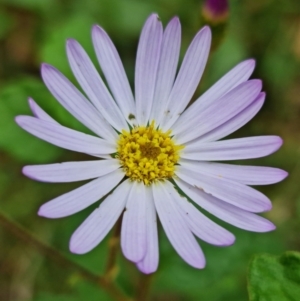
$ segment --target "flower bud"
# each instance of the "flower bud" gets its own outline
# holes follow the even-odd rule
[[[213,24],[221,23],[225,22],[228,17],[229,11],[228,0],[206,0],[203,7],[202,13],[205,19],[210,23],[215,23]]]

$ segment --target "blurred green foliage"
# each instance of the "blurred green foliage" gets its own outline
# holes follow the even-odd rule
[[[65,39],[74,37],[83,45],[97,66],[90,35],[91,25],[98,24],[105,28],[118,48],[131,84],[133,87],[135,52],[140,31],[147,16],[152,12],[157,12],[165,25],[172,16],[179,15],[182,25],[182,57],[192,38],[203,24],[201,10],[202,0],[154,0],[150,1],[126,0],[0,0],[0,194],[1,200],[0,209],[26,227],[42,240],[65,253],[69,258],[96,273],[101,274],[105,268],[107,253],[108,237],[94,250],[85,256],[71,255],[68,250],[68,241],[72,233],[94,208],[89,208],[73,216],[53,221],[40,218],[35,214],[39,206],[44,202],[76,187],[81,184],[51,184],[34,182],[22,176],[21,169],[24,164],[45,163],[82,160],[89,157],[59,149],[29,135],[15,125],[14,116],[22,114],[30,114],[27,101],[29,95],[53,117],[63,124],[80,130],[88,131],[57,103],[44,86],[40,77],[39,67],[42,62],[51,63],[75,83],[65,53]],[[291,175],[286,181],[277,185],[259,188],[273,200],[274,209],[264,215],[278,225],[275,232],[263,234],[245,232],[217,221],[236,235],[237,241],[232,247],[218,248],[200,242],[207,258],[207,267],[203,270],[195,270],[182,261],[168,242],[164,233],[160,230],[160,265],[158,271],[152,276],[149,300],[184,301],[195,300],[216,301],[233,300],[244,301],[248,300],[246,275],[248,262],[255,253],[281,254],[285,250],[299,250],[300,200],[299,180],[300,176],[300,121],[300,2],[296,0],[276,0],[246,1],[231,0],[230,5],[230,16],[224,32],[220,37],[216,31],[214,38],[220,41],[219,47],[212,53],[195,97],[204,91],[239,61],[252,57],[256,59],[257,66],[253,77],[263,79],[264,89],[267,93],[266,103],[260,113],[247,125],[235,133],[233,137],[269,134],[281,135],[285,142],[281,150],[272,156],[258,160],[252,160],[242,163],[274,166],[286,169]],[[4,231],[0,228],[0,301],[81,301],[112,300],[105,292],[67,269],[62,269],[32,248]],[[134,266],[119,254],[120,273],[116,281],[132,297],[142,277]],[[263,268],[267,269],[272,260],[279,264],[277,258],[263,261]]]
[[[254,257],[250,265],[249,272],[249,287],[250,301],[266,301],[270,300],[275,301],[298,301],[300,294],[300,252],[287,252],[280,256],[281,257],[266,255],[258,255]]]

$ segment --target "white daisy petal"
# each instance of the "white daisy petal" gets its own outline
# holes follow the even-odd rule
[[[37,137],[50,143],[65,149],[72,150],[77,152],[81,152],[89,154],[109,154],[115,152],[115,144],[96,137],[73,130],[55,123],[38,119],[34,117],[26,116],[19,116],[15,119],[18,125],[28,132]]]
[[[87,95],[94,105],[108,122],[116,129],[120,132],[124,129],[128,129],[128,125],[122,113],[107,89],[95,67],[85,51],[79,43],[76,40],[70,39],[67,42],[67,53],[70,65],[73,72],[77,80]]]
[[[264,102],[265,98],[265,93],[261,92],[255,100],[246,108],[238,114],[226,122],[209,132],[199,137],[192,142],[209,142],[218,140],[223,138],[234,132],[250,121],[258,112],[261,108]]]
[[[132,183],[132,188],[129,194],[125,209],[123,216],[121,234],[121,245],[124,256],[129,260],[135,262],[139,262],[145,256],[146,252],[146,221],[147,217],[146,206],[146,196],[145,187],[144,183],[135,182]]]
[[[200,141],[192,142],[188,144],[184,148],[181,153],[181,157],[186,159],[207,161],[234,160],[245,159],[258,158],[266,156],[271,154],[280,148],[283,142],[281,138],[277,136],[259,136],[257,137],[252,137],[232,139],[203,143]]]
[[[193,120],[189,120],[189,129],[186,130],[179,133],[174,132],[176,139],[179,144],[185,143],[194,139],[202,135],[207,133],[226,122],[238,114],[246,108],[256,99],[262,88],[262,84],[260,80],[252,80],[241,84],[232,90],[222,97],[213,102],[208,106]]]
[[[113,189],[122,179],[124,175],[119,169],[102,177],[96,179],[74,190],[64,194],[42,205],[39,210],[38,214],[45,217],[50,218],[58,218],[68,216],[78,212],[86,208],[99,200]]]
[[[86,99],[72,83],[57,70],[53,67],[47,64],[43,64],[41,69],[41,73],[44,81],[49,90],[52,94],[60,103],[67,110],[77,119],[86,126],[98,135],[110,141],[115,141],[117,135],[113,128],[109,124],[87,99]]]
[[[226,74],[216,83],[208,90],[202,95],[184,112],[173,126],[172,128],[175,133],[179,133],[186,130],[189,126],[190,128],[191,121],[197,120],[199,115],[204,109],[210,105],[215,101],[236,87],[240,84],[248,80],[252,73],[255,67],[255,61],[251,59],[245,61],[240,63]]]
[[[177,16],[170,21],[165,30],[163,36],[161,54],[158,69],[155,89],[153,103],[150,117],[149,119],[150,121],[155,120],[157,126],[160,123],[166,103],[170,94],[174,81],[179,58],[181,37],[181,24]]]
[[[187,223],[191,231],[197,236],[208,243],[219,246],[226,246],[234,244],[235,239],[234,235],[228,231],[218,225],[212,221],[204,215],[194,206],[184,198],[182,197],[175,191],[173,198],[178,204],[183,217]]]
[[[197,204],[204,209],[222,220],[239,228],[255,232],[268,232],[274,230],[275,228],[274,224],[262,217],[258,215],[243,210],[235,206],[229,204],[218,199],[213,196],[202,191],[190,185],[179,179],[175,179],[176,183],[183,192],[187,195]]]
[[[135,90],[137,122],[141,125],[147,124],[150,114],[153,100],[156,81],[157,76],[157,72],[161,49],[161,44],[163,31],[161,22],[159,20],[157,14],[152,14],[147,20],[143,28],[140,38],[137,53],[135,72]]]
[[[103,176],[114,171],[120,167],[119,161],[115,159],[110,159],[106,160],[89,161],[77,162],[68,162],[52,164],[40,165],[25,166],[22,171],[26,176],[35,180],[46,182],[72,182],[91,179]]]
[[[49,121],[54,123],[58,123],[50,116],[39,106],[38,105],[32,98],[30,98],[28,99],[30,108],[35,117],[45,121]]]
[[[199,172],[202,174],[206,173],[212,175],[231,180],[244,184],[249,185],[266,185],[276,183],[281,181],[287,177],[288,173],[283,170],[276,168],[257,166],[248,166],[227,164],[210,162],[205,162],[190,160],[180,159],[179,164],[188,169],[194,172]]]
[[[78,254],[83,254],[88,252],[94,248],[100,243],[110,230],[116,222],[124,209],[128,196],[130,190],[132,186],[129,180],[126,180],[116,188],[112,194],[111,194],[100,204],[99,208],[95,209],[92,213],[79,227],[73,234],[71,238],[69,247],[70,247],[71,252]]]
[[[205,264],[205,258],[201,249],[195,238],[189,228],[188,225],[181,215],[175,202],[172,197],[172,192],[174,188],[170,182],[166,181],[163,183],[157,182],[152,185],[154,202],[159,217],[165,232],[168,238],[175,249],[180,256],[189,264],[194,267],[199,269],[204,268]]]
[[[188,49],[185,56],[180,69],[169,97],[162,121],[161,126],[164,130],[168,130],[178,118],[188,104],[198,85],[204,70],[207,60],[210,48],[211,40],[211,33],[210,28],[206,26],[200,30],[193,40]]]
[[[157,226],[157,221],[155,208],[152,191],[151,187],[145,186],[146,198],[146,242],[147,248],[145,257],[141,261],[137,263],[137,266],[142,273],[149,274],[154,272],[157,270],[159,259],[158,241]]]
[[[267,211],[271,209],[272,205],[269,199],[264,195],[260,192],[252,188],[242,184],[220,177],[207,174],[202,174],[199,172],[194,172],[182,166],[178,166],[176,174],[179,178],[193,186],[220,199],[242,209],[252,212],[260,212]]]
[[[131,124],[135,124],[135,114],[136,116],[135,108],[135,104],[133,96],[126,74],[118,53],[113,43],[105,31],[99,26],[94,26],[92,30],[92,35],[93,43],[95,50],[99,63],[107,81],[111,91],[119,107],[127,121]]]

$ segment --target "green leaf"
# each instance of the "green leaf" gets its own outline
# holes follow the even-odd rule
[[[289,251],[278,257],[270,255],[256,255],[250,264],[248,279],[248,285],[250,301],[298,301],[300,296],[300,253],[298,252]]]

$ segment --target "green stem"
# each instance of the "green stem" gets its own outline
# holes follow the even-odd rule
[[[132,301],[128,297],[123,294],[115,284],[107,280],[105,277],[97,275],[85,268],[69,259],[63,254],[54,248],[46,244],[33,235],[21,226],[16,223],[12,220],[0,212],[0,224],[8,231],[16,237],[37,250],[55,262],[60,266],[74,270],[79,274],[85,279],[91,282],[96,284],[106,291],[109,295],[117,301]]]

